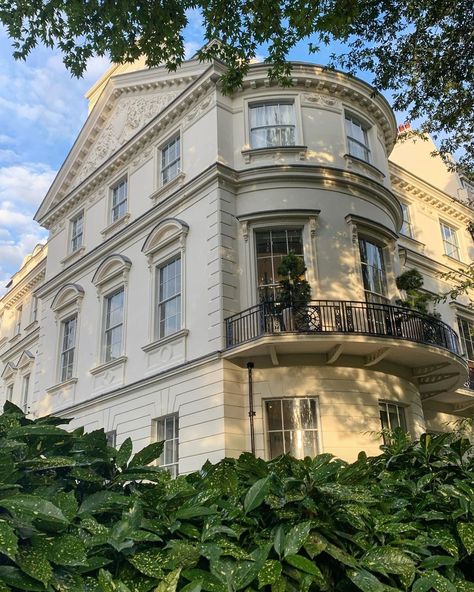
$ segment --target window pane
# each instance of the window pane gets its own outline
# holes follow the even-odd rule
[[[272,458],[283,453],[289,453],[298,458],[303,458],[308,455],[313,456],[318,453],[317,420],[317,406],[316,399],[300,398],[286,398],[266,401],[265,406],[267,417],[269,451]]]
[[[250,135],[251,147],[256,148],[287,146],[295,145],[295,126],[294,105],[291,103],[270,103],[259,105],[252,105],[250,108]]]
[[[181,259],[177,258],[158,268],[158,283],[159,281],[158,294],[157,327],[158,338],[177,332],[181,327]]]
[[[269,430],[281,430],[283,426],[282,423],[282,417],[281,400],[275,401],[266,401],[267,421]]]

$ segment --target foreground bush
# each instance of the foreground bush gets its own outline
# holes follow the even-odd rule
[[[133,456],[131,441],[125,441],[118,451],[107,446],[103,430],[85,434],[80,429],[70,433],[57,427],[65,420],[51,417],[30,421],[17,408],[7,402],[0,423],[0,592],[9,590],[83,592],[232,592],[241,590],[282,592],[328,590],[376,592],[401,590],[450,592],[474,590],[473,449],[468,440],[456,435],[424,436],[414,444],[400,437],[378,457],[368,458],[362,453],[355,464],[347,464],[326,454],[301,462],[285,456],[268,463],[245,453],[237,460],[227,459],[215,465],[206,464],[201,471],[173,480],[150,463],[160,454],[161,444],[152,444]]]

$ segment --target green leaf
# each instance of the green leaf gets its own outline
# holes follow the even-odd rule
[[[78,508],[78,503],[76,499],[73,490],[69,492],[60,492],[55,495],[51,500],[55,506],[56,506],[60,509],[67,520],[71,521],[76,516]]]
[[[176,512],[176,518],[181,519],[189,519],[202,516],[207,516],[212,515],[218,512],[214,509],[203,506],[193,506],[195,507],[182,508]]]
[[[114,508],[126,506],[130,506],[131,500],[123,495],[118,493],[107,491],[100,491],[89,496],[84,500],[79,509],[78,514],[91,514],[102,513]]]
[[[182,574],[188,581],[192,582],[195,586],[199,584],[202,590],[206,592],[228,592],[228,589],[213,575],[207,571],[200,569],[194,568],[183,571]]]
[[[402,575],[408,579],[412,578],[415,570],[415,565],[412,559],[398,548],[390,547],[377,547],[365,554],[362,560],[363,565],[373,571],[377,571],[383,574],[389,573]]]
[[[129,460],[133,450],[133,446],[131,438],[127,438],[122,444],[117,452],[116,459],[116,464],[120,467],[125,467]]]
[[[274,547],[276,552],[280,558],[283,554],[284,551],[285,533],[283,526],[284,525],[280,525],[275,529],[274,540]]]
[[[282,567],[280,562],[275,560],[266,560],[261,570],[259,570],[258,575],[259,589],[263,588],[264,586],[270,584],[274,584],[278,580],[281,575],[282,571]]]
[[[300,549],[306,541],[310,532],[311,526],[311,522],[303,522],[293,527],[286,535],[285,542],[284,557],[297,554]]]
[[[58,565],[69,566],[76,566],[85,565],[87,560],[86,551],[84,543],[76,536],[66,534],[54,539],[48,551],[48,557],[50,561]]]
[[[383,584],[371,573],[363,569],[353,570],[352,569],[347,572],[349,578],[358,588],[364,592],[384,592],[385,588]]]
[[[30,548],[24,549],[19,552],[16,561],[17,565],[21,568],[24,573],[41,582],[46,586],[51,581],[53,574],[52,568],[44,553],[37,549]]]
[[[176,592],[177,586],[179,581],[181,569],[179,568],[169,573],[169,574],[159,583],[154,592]]]
[[[184,586],[181,590],[181,592],[200,592],[202,591],[202,587],[200,583],[198,582],[190,582],[190,583]]]
[[[129,464],[129,468],[134,467],[147,465],[155,460],[159,458],[163,451],[164,443],[162,442],[154,442],[145,447],[140,451],[134,455]]]
[[[413,585],[412,592],[428,592],[434,589],[436,592],[457,592],[456,587],[452,583],[437,572],[428,572],[422,575]]]
[[[435,569],[439,567],[444,566],[455,565],[458,559],[450,556],[434,555],[425,559],[421,562],[420,566],[425,569]]]
[[[251,486],[246,495],[244,501],[244,510],[246,514],[259,507],[268,493],[271,485],[270,476],[267,476],[257,481]]]
[[[161,578],[163,577],[163,569],[165,562],[165,557],[162,551],[156,548],[152,548],[144,551],[140,551],[131,556],[127,557],[128,561],[139,571],[145,575],[152,577]]]
[[[0,565],[0,581],[13,588],[16,588],[22,590],[34,592],[43,592],[45,589],[43,585],[38,581],[30,577],[17,568],[12,566]]]
[[[30,522],[40,522],[42,527],[47,530],[57,531],[68,526],[69,522],[60,509],[49,501],[34,495],[22,494],[24,495],[17,495],[13,498],[4,499],[0,500],[0,506],[6,509],[16,518]]]
[[[46,436],[50,438],[52,437],[59,438],[66,440],[72,436],[71,433],[64,430],[53,425],[47,425],[38,423],[36,424],[31,424],[13,428],[8,433],[8,438],[14,438],[29,437],[33,436],[40,437]]]
[[[313,581],[317,583],[318,587],[322,590],[327,590],[327,584],[325,579],[321,571],[314,562],[301,555],[288,555],[286,558],[286,562],[301,571],[311,575]]]
[[[0,520],[0,552],[7,556],[11,559],[14,559],[17,551],[18,539],[13,528],[9,524],[3,520]]]
[[[461,540],[465,548],[469,554],[474,554],[474,522],[464,523],[466,522],[457,522],[457,530]]]

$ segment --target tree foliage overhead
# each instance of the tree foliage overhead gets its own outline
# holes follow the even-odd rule
[[[285,455],[267,463],[247,453],[212,465],[207,462],[200,471],[173,479],[158,467],[146,466],[160,454],[162,444],[152,444],[133,456],[130,439],[125,441],[117,451],[107,445],[103,430],[86,434],[80,429],[68,433],[58,426],[65,421],[52,417],[29,421],[18,408],[7,402],[0,423],[0,592],[289,592],[399,592],[472,592],[474,588],[474,518],[473,447],[467,439],[455,434],[424,436],[414,444],[399,432],[376,458],[367,458],[362,452],[357,462],[350,465],[327,454],[299,461]]]
[[[83,74],[89,57],[108,55],[113,62],[132,61],[145,54],[148,66],[164,64],[172,71],[183,61],[185,53],[183,33],[191,10],[201,11],[206,41],[219,40],[222,44],[209,44],[199,52],[200,58],[218,57],[228,64],[229,70],[223,78],[224,87],[228,92],[237,87],[255,55],[266,47],[270,77],[289,85],[290,69],[285,57],[300,40],[308,41],[310,51],[316,51],[321,44],[343,43],[348,50],[333,56],[333,64],[352,72],[366,70],[372,73],[374,85],[378,90],[392,92],[395,110],[406,111],[411,120],[423,118],[422,132],[441,134],[440,149],[443,156],[461,149],[460,163],[468,173],[474,170],[473,108],[474,52],[474,3],[470,0],[286,0],[122,0],[116,2],[72,0],[0,0],[0,18],[13,42],[15,57],[24,59],[39,42],[63,51],[65,65],[77,76]]]

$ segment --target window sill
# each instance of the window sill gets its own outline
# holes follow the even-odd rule
[[[12,344],[13,344],[20,340],[21,336],[21,333],[18,333],[13,336],[13,337],[9,339],[9,343]]]
[[[105,228],[101,232],[102,236],[105,238],[113,232],[128,224],[131,216],[129,212],[123,215],[123,216],[111,223]]]
[[[453,265],[454,264],[462,266],[462,268],[464,268],[468,267],[467,264],[462,261],[463,260],[458,259],[446,254],[443,254],[443,258]]]
[[[80,248],[73,252],[68,254],[64,258],[60,260],[60,263],[64,265],[69,263],[75,260],[80,258],[80,256],[84,253],[85,249],[84,245],[80,247]]]
[[[121,356],[114,359],[103,363],[89,370],[90,374],[94,375],[99,374],[104,371],[113,367],[125,364],[127,360],[127,356]]]
[[[347,162],[348,168],[350,168],[355,165],[360,167],[367,172],[371,173],[381,179],[385,179],[385,174],[376,167],[370,163],[364,160],[349,154],[344,154],[344,158]]]
[[[185,337],[189,334],[189,330],[185,329],[182,329],[172,334],[154,341],[146,345],[141,348],[143,351],[148,352],[152,351],[168,343],[179,339]]]
[[[39,321],[35,320],[25,327],[24,330],[26,332],[30,332],[38,326],[38,322]]]
[[[246,149],[241,151],[245,163],[249,164],[254,157],[259,156],[273,156],[275,157],[279,155],[290,154],[297,154],[300,160],[306,160],[307,146],[301,145],[295,145],[293,146],[286,146],[270,147]]]
[[[46,392],[51,394],[69,386],[75,385],[78,381],[78,377],[73,377],[67,380],[56,384],[46,389]]]
[[[150,195],[150,199],[157,200],[160,196],[164,194],[170,189],[176,188],[180,186],[183,182],[186,176],[184,172],[181,172],[165,184],[160,186],[154,193]]]

